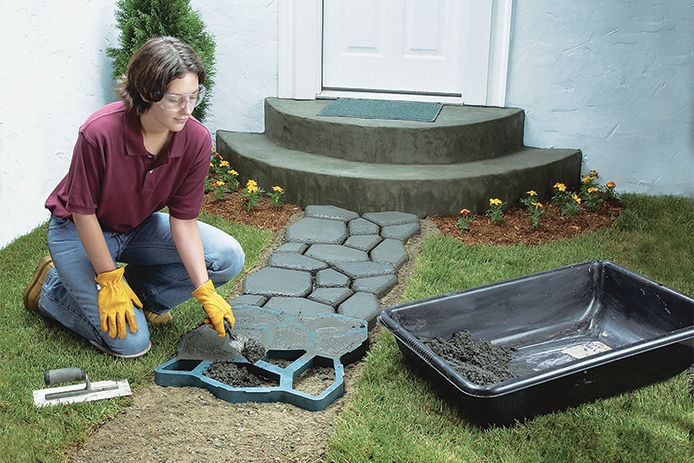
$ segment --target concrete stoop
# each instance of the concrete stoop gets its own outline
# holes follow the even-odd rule
[[[541,196],[549,194],[554,183],[576,184],[580,179],[581,153],[579,149],[542,149],[523,146],[524,113],[520,109],[445,105],[435,122],[384,120],[317,116],[330,100],[297,101],[267,97],[265,104],[265,134],[257,134],[223,131],[217,131],[216,149],[241,175],[242,183],[254,178],[265,190],[279,184],[285,189],[285,201],[304,207],[311,204],[329,204],[362,214],[375,211],[400,211],[423,217],[427,215],[456,215],[462,207],[478,213],[487,209],[489,198],[497,197],[510,204],[515,203],[528,189],[534,189]]]

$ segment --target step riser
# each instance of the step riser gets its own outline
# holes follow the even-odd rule
[[[283,103],[275,99],[265,99],[265,134],[274,143],[285,148],[352,161],[378,163],[415,164],[446,164],[488,159],[504,155],[519,149],[523,144],[524,111],[485,107],[490,112],[498,112],[505,116],[483,121],[456,125],[437,125],[430,123],[399,123],[390,121],[348,124],[348,118],[322,117],[311,117],[284,112],[281,107]],[[459,107],[444,106],[439,119],[446,119],[446,112],[465,111]],[[466,110],[478,112],[481,108],[467,108]],[[311,114],[317,113],[319,108],[315,106]]]
[[[434,181],[430,179],[412,180],[391,180],[356,178],[340,172],[318,173],[294,170],[290,167],[273,166],[254,158],[241,155],[217,136],[217,150],[241,174],[243,183],[248,180],[248,174],[266,190],[278,184],[285,189],[285,201],[304,207],[311,204],[328,204],[352,210],[360,214],[368,212],[396,210],[415,214],[420,217],[431,215],[456,215],[463,207],[475,212],[484,212],[488,207],[490,198],[497,197],[511,205],[517,202],[530,189],[536,190],[541,197],[551,193],[552,185],[556,182],[562,182],[568,185],[575,185],[579,179],[581,164],[581,154],[578,150],[573,155],[542,166],[518,170],[504,174],[493,174],[463,179],[445,179]]]

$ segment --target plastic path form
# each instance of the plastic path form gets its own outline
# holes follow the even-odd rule
[[[204,371],[212,364],[212,360],[187,360],[175,358],[155,367],[155,383],[164,386],[191,386],[205,388],[219,398],[231,402],[285,402],[310,411],[323,410],[344,393],[344,363],[354,362],[363,356],[368,346],[368,329],[366,321],[338,314],[318,314],[311,316],[296,316],[260,307],[247,305],[234,307],[236,322],[234,333],[257,340],[268,348],[267,354],[250,367],[252,372],[278,385],[267,387],[233,387],[206,376]],[[314,395],[295,389],[295,381],[313,366],[333,368],[335,380],[319,394]],[[199,347],[215,350],[225,341],[204,324],[183,337],[178,352],[186,348],[186,343],[194,343]],[[290,360],[287,366],[273,364],[274,359]],[[249,363],[244,359],[235,357],[234,362]]]

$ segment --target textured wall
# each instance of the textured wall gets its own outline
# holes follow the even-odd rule
[[[58,2],[51,0],[0,1],[0,107],[0,208],[3,212],[0,221],[0,247],[37,226],[50,216],[43,206],[46,197],[67,171],[78,127],[89,114],[116,97],[112,90],[110,61],[103,51],[115,36],[113,14],[115,2],[108,0],[70,0]]]
[[[526,112],[525,143],[532,146],[579,147],[584,153],[584,171],[595,169],[606,179],[615,180],[618,190],[651,194],[672,194],[694,196],[694,3],[689,0],[647,1],[624,1],[514,0],[514,9],[508,83],[507,105],[523,108]]]
[[[0,224],[0,248],[44,222],[50,216],[43,206],[47,196],[68,170],[78,128],[90,113],[117,98],[113,90],[111,60],[104,55],[107,47],[117,45],[119,32],[115,26],[115,0],[28,0],[0,2],[0,108],[0,209],[4,212]],[[213,134],[218,129],[263,132],[263,97],[277,94],[277,0],[255,1],[191,0],[192,7],[200,12],[208,29],[217,39],[217,73],[213,104],[205,124]]]

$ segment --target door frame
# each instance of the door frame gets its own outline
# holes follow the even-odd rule
[[[491,9],[491,30],[489,40],[487,44],[489,57],[488,68],[477,70],[475,75],[469,72],[463,85],[465,92],[462,98],[444,98],[435,96],[361,92],[322,91],[322,0],[284,0],[279,2],[278,35],[278,94],[279,98],[304,99],[328,98],[337,96],[400,99],[416,99],[422,101],[437,101],[488,106],[505,106],[507,77],[512,15],[512,0],[492,0]]]

